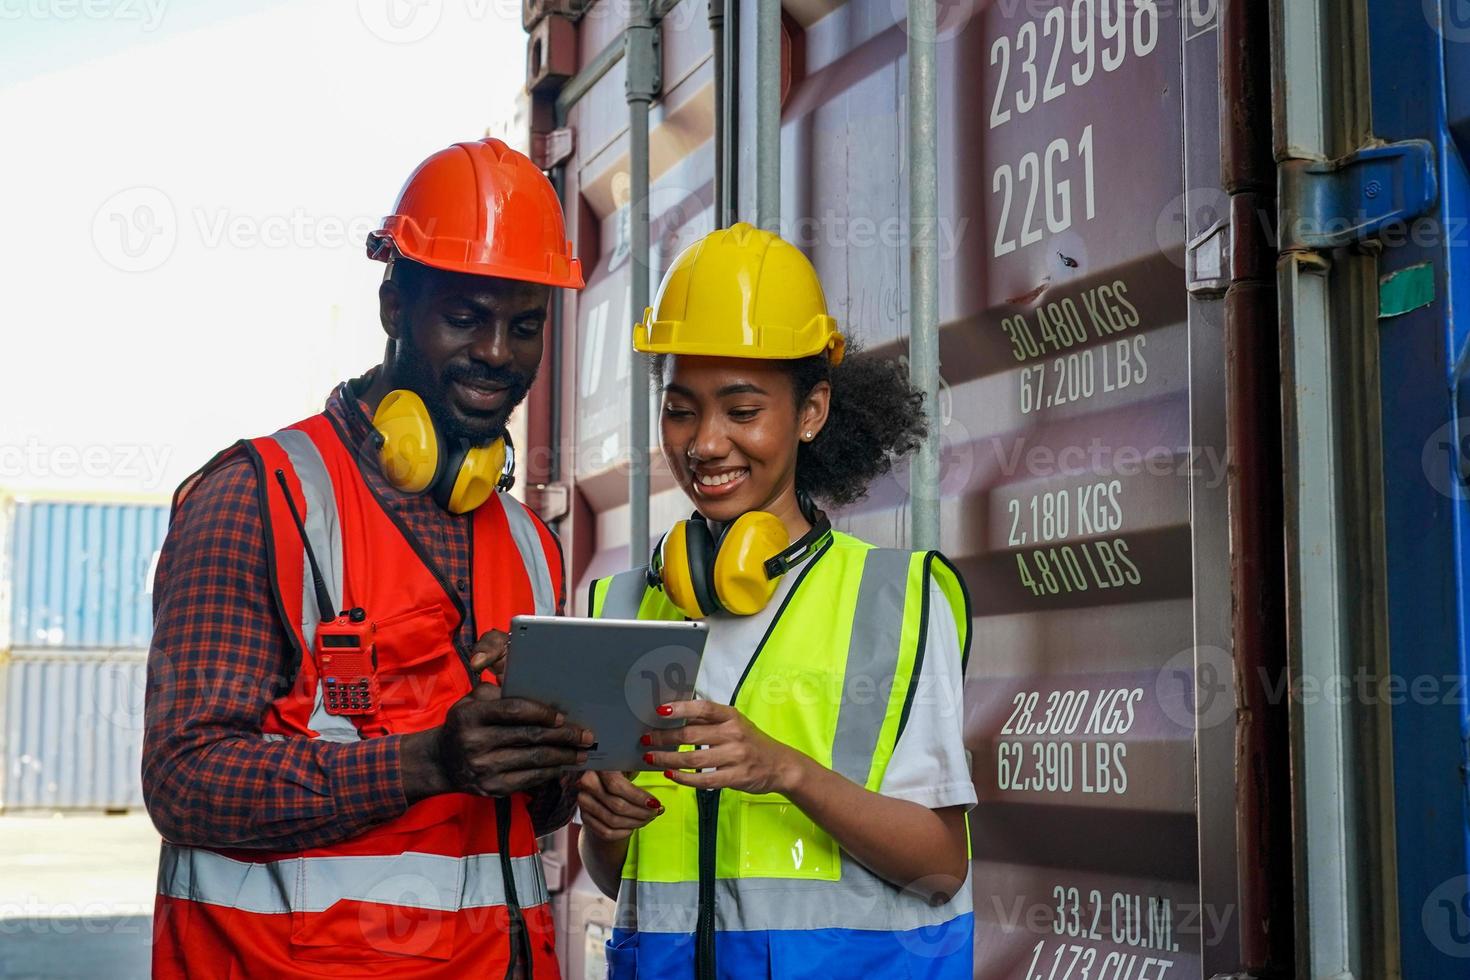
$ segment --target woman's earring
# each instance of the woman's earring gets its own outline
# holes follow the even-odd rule
[[[804,435],[806,440],[810,441],[814,438],[814,434],[811,430],[807,430]]]

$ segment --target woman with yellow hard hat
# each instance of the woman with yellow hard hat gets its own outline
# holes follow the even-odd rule
[[[770,233],[741,224],[707,236],[678,256],[635,333],[634,349],[652,356],[661,397],[660,440],[667,463],[697,512],[665,533],[648,564],[594,583],[591,613],[602,618],[707,619],[708,639],[692,699],[658,709],[684,726],[646,734],[648,773],[584,773],[579,792],[583,861],[599,887],[619,900],[614,934],[607,951],[610,977],[970,977],[974,926],[965,811],[976,802],[962,743],[962,678],[970,627],[968,599],[956,570],[937,552],[880,549],[833,529],[815,501],[842,505],[855,500],[925,433],[922,397],[894,365],[853,351],[830,318],[816,273],[801,251]]]

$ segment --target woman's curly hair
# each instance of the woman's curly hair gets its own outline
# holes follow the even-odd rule
[[[831,393],[827,423],[810,443],[800,443],[796,476],[797,488],[817,499],[840,506],[862,499],[873,480],[891,471],[894,460],[916,450],[928,432],[923,393],[914,387],[897,363],[863,352],[859,346],[849,341],[845,358],[833,369],[824,354],[790,362],[790,371],[798,406],[823,379],[830,383]]]
[[[811,442],[799,443],[796,478],[797,489],[816,499],[839,506],[863,499],[871,482],[891,470],[894,460],[916,450],[928,432],[923,393],[911,385],[899,364],[864,352],[858,344],[849,340],[843,361],[832,368],[825,354],[786,362],[798,408],[819,382],[827,381],[832,388],[826,424]],[[661,383],[667,354],[654,357],[653,376],[655,387]]]

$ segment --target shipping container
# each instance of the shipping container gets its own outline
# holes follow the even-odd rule
[[[146,652],[48,649],[20,649],[0,658],[0,762],[0,807],[7,811],[47,809],[133,809],[142,807],[141,766]]]
[[[0,568],[0,594],[5,622],[0,623],[0,649],[46,647],[77,649],[147,648],[151,638],[151,578],[167,527],[168,507],[155,503],[23,499],[8,503],[3,516],[4,566]]]
[[[975,606],[965,725],[979,804],[971,814],[977,977],[1455,976],[1470,953],[1463,686],[1470,622],[1463,610],[1470,563],[1470,443],[1461,414],[1468,331],[1449,314],[1470,288],[1465,151],[1470,142],[1470,21],[1454,2],[984,0],[938,6],[937,107],[941,546],[965,574]],[[592,579],[643,562],[655,537],[690,508],[663,468],[650,424],[649,540],[630,541],[630,431],[635,255],[625,29],[629,7],[602,1],[589,6],[531,3],[531,142],[561,189],[588,287],[561,300],[556,344],[530,401],[531,502],[559,526],[580,604]],[[779,222],[816,264],[834,317],[870,350],[902,361],[913,343],[909,226],[911,37],[901,0],[791,0],[780,11]],[[757,2],[660,5],[659,88],[649,117],[649,296],[676,253],[712,228],[758,216]],[[905,464],[834,523],[878,545],[909,545],[913,490]],[[1333,697],[1323,692],[1361,675],[1373,683],[1438,677],[1434,698]],[[582,876],[572,881],[572,912],[562,947],[580,947],[608,909]],[[709,14],[724,14],[717,55]]]

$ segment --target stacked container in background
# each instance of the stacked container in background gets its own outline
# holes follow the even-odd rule
[[[0,810],[141,808],[140,768],[146,655],[151,636],[151,580],[167,526],[168,506],[156,503],[8,499],[0,504],[0,765]]]

